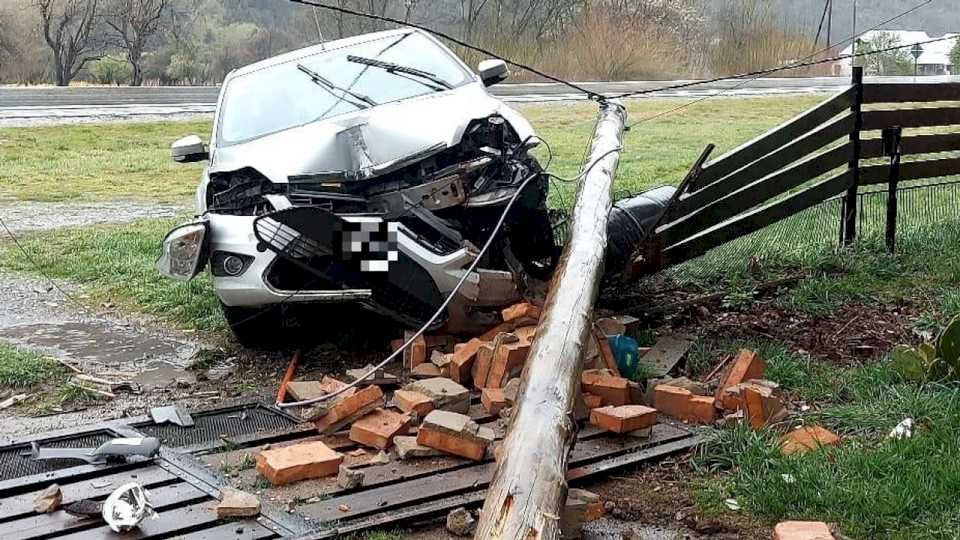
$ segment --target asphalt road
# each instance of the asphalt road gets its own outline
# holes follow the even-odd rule
[[[213,112],[219,92],[219,87],[71,87],[67,88],[47,87],[0,87],[0,125],[94,121],[105,119],[119,119],[207,115]],[[826,93],[835,91],[849,82],[846,77],[818,77],[814,78],[763,78],[744,84],[738,80],[709,83],[678,90],[670,90],[647,95],[653,97],[695,98],[720,94],[731,96]],[[492,93],[510,103],[582,100],[585,96],[562,85],[553,83],[517,83],[497,85],[491,88]],[[613,82],[577,83],[592,91],[608,95],[643,90],[649,90],[684,82],[680,81],[629,81]],[[920,77],[917,82],[960,81],[960,77]],[[913,77],[882,77],[867,80],[889,82],[913,82]]]

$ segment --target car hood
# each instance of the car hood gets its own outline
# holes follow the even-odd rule
[[[218,148],[213,153],[209,171],[213,173],[230,172],[249,167],[258,171],[274,183],[285,183],[292,177],[330,174],[340,179],[366,179],[391,171],[459,143],[470,121],[499,113],[509,122],[523,141],[534,133],[530,124],[516,111],[488,94],[478,82],[450,91],[436,93],[382,105],[275,133],[244,143]]]

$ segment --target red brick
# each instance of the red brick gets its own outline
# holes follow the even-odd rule
[[[402,411],[406,413],[415,413],[422,418],[434,409],[434,405],[430,397],[422,393],[403,389],[394,391],[393,399],[396,406]]]
[[[441,369],[434,364],[427,362],[418,365],[411,370],[411,376],[418,378],[432,378],[441,376]]]
[[[489,342],[495,339],[498,334],[512,332],[517,326],[513,321],[502,323],[488,330],[476,338],[484,342]]]
[[[741,385],[742,389],[741,394],[745,419],[752,429],[757,430],[768,424],[782,420],[786,415],[783,403],[772,388],[755,383],[748,382]]]
[[[441,450],[447,453],[478,461],[482,460],[490,443],[494,441],[494,433],[490,428],[480,427],[468,416],[452,412],[435,410],[426,417],[417,434],[417,444]]]
[[[609,405],[618,406],[632,404],[631,392],[628,380],[624,378],[606,374],[607,372],[603,370],[590,370],[584,372],[581,379],[584,393],[590,393],[601,397],[603,405]]]
[[[503,332],[496,335],[492,342],[483,343],[477,351],[472,373],[473,382],[476,388],[483,388],[487,386],[487,381],[493,366],[496,353],[503,343],[514,343],[519,342],[519,338],[512,334]]]
[[[354,422],[349,433],[350,440],[366,446],[382,449],[388,448],[396,435],[402,435],[406,433],[412,420],[409,416],[384,409],[378,409],[373,412]]]
[[[718,407],[723,407],[723,394],[726,388],[732,386],[737,385],[751,379],[762,379],[766,366],[764,361],[757,353],[744,349],[739,352],[717,390],[716,397],[716,402]]]
[[[471,371],[475,361],[478,351],[485,342],[479,339],[474,338],[461,346],[456,346],[449,365],[449,377],[456,382],[463,385],[469,384]]]
[[[790,455],[796,453],[804,454],[810,451],[815,450],[823,446],[830,446],[839,444],[840,440],[838,436],[826,429],[820,426],[805,426],[788,433],[781,438],[781,450],[784,455]]]
[[[835,538],[827,524],[822,522],[786,521],[776,525],[773,536],[774,540],[834,540]]]
[[[712,423],[715,415],[714,398],[707,396],[698,396],[685,389],[666,385],[657,385],[654,392],[654,406],[662,413],[687,422],[705,424]]]
[[[612,350],[606,337],[601,331],[595,330],[593,334],[597,347],[599,353],[599,357],[603,366],[612,371],[617,375],[619,375],[619,369],[614,356]]]
[[[404,365],[407,369],[411,370],[427,361],[427,347],[426,340],[423,335],[419,335],[404,351],[403,356]],[[405,336],[405,340],[409,340],[413,333],[408,332]]]
[[[337,474],[344,455],[334,451],[321,441],[301,443],[276,449],[266,450],[257,455],[256,462],[256,470],[274,485],[281,485],[307,479],[324,477]]]
[[[605,430],[617,433],[627,433],[651,427],[657,422],[657,410],[652,408],[640,405],[625,405],[623,406],[609,406],[593,409],[590,414],[590,423]]]
[[[383,404],[383,394],[378,386],[369,386],[352,395],[340,399],[331,405],[325,415],[316,420],[315,424],[320,432],[334,431],[357,419],[379,407]]]
[[[326,393],[331,393],[339,391],[348,386],[348,384],[332,377],[327,376],[323,376],[320,381],[320,388]],[[356,387],[351,387],[338,397],[344,397],[352,395],[356,392]]]
[[[484,388],[481,393],[481,401],[482,405],[487,412],[493,415],[496,415],[507,406],[507,400],[503,389],[497,388]]]
[[[496,344],[491,361],[489,372],[485,383],[484,388],[500,388],[511,378],[519,374],[530,350],[530,344],[515,338],[512,342],[507,339],[502,339]]]
[[[534,322],[538,321],[541,315],[541,311],[539,307],[527,302],[522,302],[509,307],[502,310],[502,317],[504,322],[510,322],[520,320],[530,322]]]
[[[583,393],[583,399],[586,406],[588,410],[592,410],[597,408],[603,406],[601,397],[597,395],[589,393]]]

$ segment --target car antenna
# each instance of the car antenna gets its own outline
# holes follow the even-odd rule
[[[317,29],[322,49],[325,53],[325,39],[322,33],[318,15],[318,8],[314,5],[313,11],[315,22]]]

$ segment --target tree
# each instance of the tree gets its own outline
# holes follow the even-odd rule
[[[107,55],[90,63],[89,70],[97,83],[112,85],[120,85],[130,81],[132,74],[132,70],[125,58],[114,55]]]
[[[957,38],[950,54],[950,58],[952,66],[951,74],[960,74],[960,38]]]
[[[878,32],[871,37],[871,39],[859,42],[857,46],[857,54],[865,54],[860,59],[863,63],[865,73],[869,75],[909,75],[914,73],[914,61],[907,48],[903,48],[872,54],[877,51],[899,46],[901,41],[895,34],[887,32]]]
[[[142,86],[143,78],[142,60],[148,41],[159,31],[165,10],[167,6],[167,0],[113,0],[108,6],[105,21],[107,25],[112,31],[116,46],[125,51],[127,61],[131,68],[130,86]]]
[[[97,27],[99,0],[35,0],[41,19],[41,27],[45,41],[53,52],[54,68],[57,86],[67,86],[87,63],[98,58]]]

